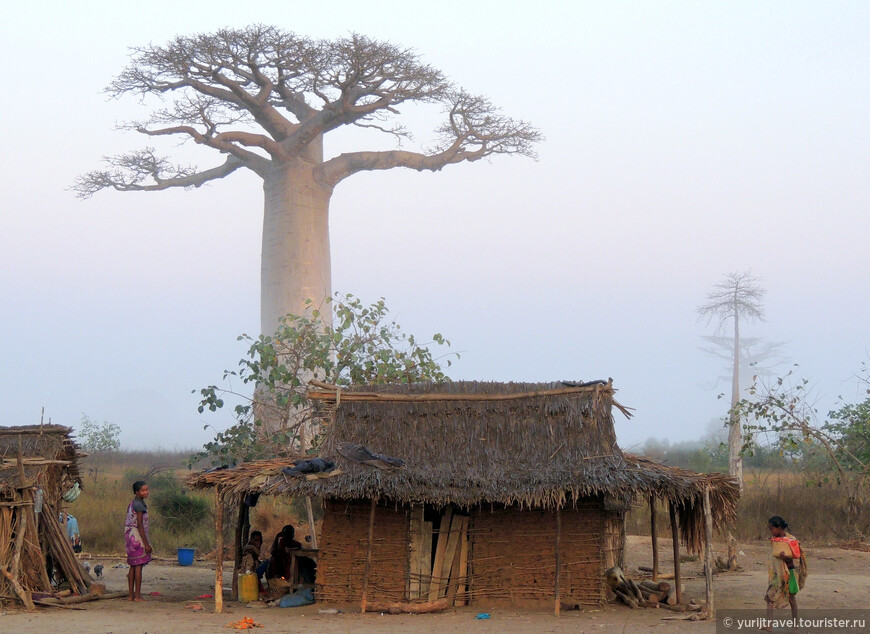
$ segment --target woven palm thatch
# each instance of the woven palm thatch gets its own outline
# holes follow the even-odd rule
[[[224,470],[195,474],[188,482],[195,487],[221,486],[229,494],[255,492],[343,499],[383,499],[401,503],[471,506],[494,503],[532,508],[557,508],[599,494],[612,506],[625,509],[635,499],[652,495],[674,502],[680,512],[683,537],[689,548],[700,548],[703,523],[702,501],[705,488],[710,486],[716,526],[733,516],[739,489],[730,478],[695,473],[658,464],[643,458],[624,455],[617,445],[611,412],[614,407],[628,413],[615,399],[611,382],[582,385],[559,383],[544,384],[455,382],[439,384],[312,390],[311,395],[318,403],[328,429],[320,455],[336,463],[338,473],[309,479],[284,475],[280,469],[294,463],[292,459],[258,462]],[[380,469],[343,459],[337,448],[344,442],[361,444],[378,453],[402,459],[405,466],[394,469]]]

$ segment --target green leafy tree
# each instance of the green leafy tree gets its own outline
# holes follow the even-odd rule
[[[117,451],[120,447],[120,426],[106,421],[99,423],[83,413],[78,428],[76,431],[78,444],[86,451],[91,452],[98,452]]]
[[[422,343],[413,335],[405,332],[391,317],[383,298],[367,306],[355,296],[337,294],[336,299],[319,308],[309,301],[304,315],[286,315],[274,335],[254,337],[242,334],[238,339],[249,343],[249,349],[236,370],[224,371],[224,383],[237,380],[257,387],[256,400],[230,387],[209,386],[200,390],[201,400],[198,411],[216,411],[224,407],[226,398],[232,397],[242,402],[234,407],[235,424],[215,436],[194,459],[211,457],[213,464],[245,461],[294,453],[300,450],[316,450],[322,435],[307,396],[310,380],[319,381],[341,387],[354,385],[399,384],[448,381],[443,366],[450,366],[457,353],[434,354],[430,346],[449,347],[451,343],[440,334],[433,335],[430,342]],[[331,310],[334,314],[333,325],[325,325],[320,310]]]
[[[867,498],[870,469],[870,372],[864,363],[861,371],[857,375],[865,397],[855,403],[847,403],[840,397],[840,407],[821,417],[814,405],[809,380],[797,378],[794,369],[781,377],[768,381],[757,379],[749,391],[753,398],[741,400],[733,409],[746,423],[747,444],[759,436],[772,436],[772,444],[778,446],[780,453],[792,453],[806,458],[821,454],[827,461],[829,470],[838,485],[845,488],[848,506],[847,514],[855,522],[862,514]]]

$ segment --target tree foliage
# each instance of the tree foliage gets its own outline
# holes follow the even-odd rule
[[[797,377],[794,370],[772,381],[758,380],[750,389],[751,399],[742,399],[734,409],[746,422],[747,445],[760,436],[770,437],[781,453],[803,454],[804,458],[820,455],[828,462],[829,471],[838,484],[846,488],[850,503],[849,514],[854,518],[860,514],[867,492],[868,476],[870,472],[870,373],[865,363],[857,376],[863,386],[864,398],[851,404],[840,398],[838,407],[821,417],[813,402],[809,380]]]
[[[120,426],[106,421],[100,423],[90,418],[86,414],[82,414],[78,429],[76,431],[78,444],[86,451],[91,452],[117,451],[120,447]]]
[[[355,172],[403,167],[419,170],[439,170],[449,164],[481,159],[496,154],[534,155],[534,145],[543,137],[531,124],[504,116],[489,100],[451,84],[442,72],[422,62],[414,51],[357,34],[332,40],[305,37],[272,26],[254,25],[239,29],[226,29],[190,36],[179,36],[164,46],[155,45],[133,48],[129,65],[106,89],[111,96],[155,97],[163,103],[145,120],[125,123],[122,127],[149,137],[169,137],[189,141],[226,156],[222,163],[206,169],[176,164],[150,147],[107,159],[105,167],[80,176],[73,187],[84,199],[103,189],[138,191],[196,187],[245,167],[265,178],[273,166],[301,161],[313,168],[316,181],[329,189]],[[413,137],[399,120],[401,106],[412,102],[441,104],[444,115],[434,146],[419,152],[403,150],[350,152],[322,160],[322,135],[347,125],[378,131],[400,143]]]
[[[336,299],[319,308],[310,303],[306,315],[287,315],[275,335],[254,337],[242,334],[238,339],[248,343],[249,347],[237,370],[224,371],[224,383],[234,379],[257,387],[256,401],[230,388],[211,385],[200,390],[201,402],[198,408],[200,413],[222,409],[229,394],[243,401],[234,408],[236,423],[228,429],[217,433],[196,458],[210,456],[215,464],[246,461],[298,452],[300,448],[316,450],[322,431],[314,425],[308,395],[309,381],[315,380],[338,386],[440,382],[449,380],[443,366],[449,367],[458,354],[449,352],[436,357],[429,346],[450,346],[450,342],[440,334],[434,334],[430,342],[422,343],[413,335],[405,332],[391,317],[383,298],[368,305],[352,295],[336,295]],[[262,434],[264,420],[281,422],[278,428]],[[322,311],[335,313],[333,324],[324,324]]]

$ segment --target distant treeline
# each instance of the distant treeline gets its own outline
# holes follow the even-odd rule
[[[666,439],[649,438],[641,446],[631,449],[632,453],[637,453],[668,465],[703,472],[717,472],[728,473],[728,451],[726,443],[714,438],[692,441],[683,441],[672,443]],[[801,470],[808,468],[822,470],[827,469],[829,457],[816,451],[815,447],[800,445],[789,451],[783,451],[779,446],[766,446],[756,445],[747,449],[743,456],[744,469],[758,469],[784,471]]]

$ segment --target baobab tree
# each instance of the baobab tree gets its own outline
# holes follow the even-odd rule
[[[112,96],[158,97],[164,103],[145,120],[124,125],[145,136],[182,138],[226,156],[222,163],[203,169],[177,164],[151,147],[106,159],[107,166],[80,176],[73,187],[84,199],[105,188],[123,191],[155,191],[173,188],[195,188],[247,168],[263,179],[264,209],[261,273],[261,333],[272,334],[287,313],[302,314],[309,299],[316,305],[332,295],[328,225],[329,202],[335,187],[345,179],[361,172],[403,167],[421,171],[437,171],[450,164],[475,161],[498,154],[515,154],[534,157],[534,146],[542,137],[532,125],[503,115],[490,101],[453,85],[442,72],[422,62],[414,51],[354,34],[334,41],[308,38],[270,26],[256,25],[241,29],[225,29],[212,33],[178,37],[164,46],[134,47],[129,64],[106,90]],[[400,123],[400,106],[413,103],[442,104],[445,116],[433,147],[418,152],[399,148],[412,134]],[[396,139],[397,149],[387,151],[362,150],[324,157],[324,135],[347,126],[366,128]]]
[[[762,301],[766,291],[760,284],[758,279],[749,271],[739,273],[729,273],[706,296],[706,301],[697,310],[700,319],[706,319],[707,325],[715,319],[720,332],[724,331],[730,321],[733,321],[731,406],[729,412],[729,432],[728,437],[729,459],[729,473],[737,479],[742,491],[743,483],[743,467],[741,455],[743,444],[740,417],[735,406],[740,402],[740,363],[742,346],[740,332],[741,321],[763,321],[764,317]]]

